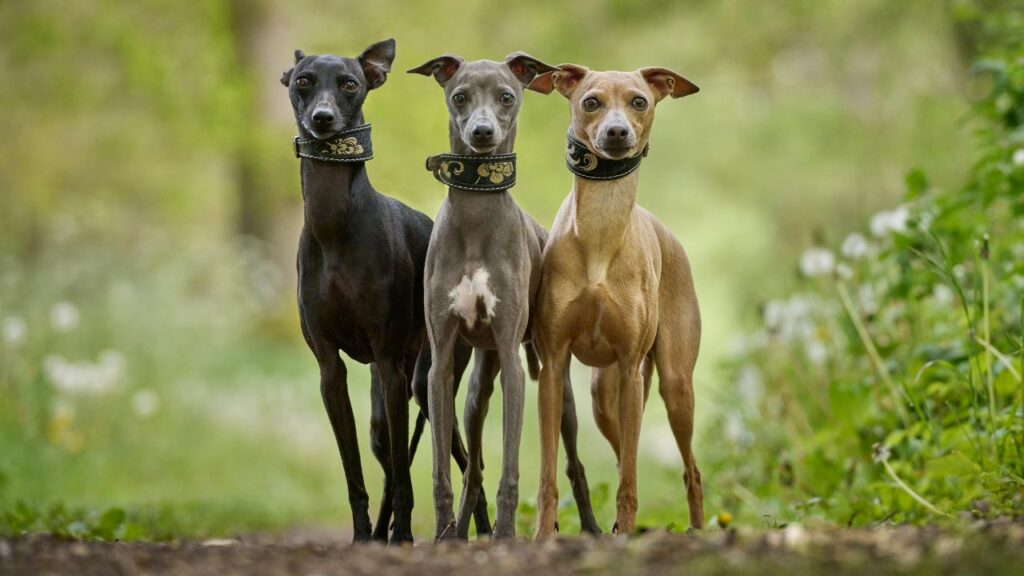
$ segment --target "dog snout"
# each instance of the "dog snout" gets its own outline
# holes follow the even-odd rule
[[[625,147],[628,143],[630,132],[628,126],[621,124],[613,124],[606,127],[604,136],[607,143],[610,147]]]
[[[475,145],[488,145],[493,144],[495,131],[493,125],[489,123],[477,123],[473,128],[471,132],[472,138],[472,143]]]
[[[312,119],[318,126],[329,126],[334,122],[336,117],[334,111],[327,107],[321,106],[315,109],[312,114]]]

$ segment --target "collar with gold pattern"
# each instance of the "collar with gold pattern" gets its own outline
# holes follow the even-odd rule
[[[426,161],[426,168],[433,173],[436,179],[451,187],[465,190],[491,192],[507,190],[515,185],[516,177],[516,153],[485,156],[469,156],[450,154],[441,154],[429,157]]]
[[[566,161],[568,169],[575,174],[587,179],[602,180],[611,180],[623,177],[633,172],[639,167],[642,160],[649,153],[646,145],[641,153],[635,156],[618,160],[612,160],[601,158],[573,135],[571,131],[567,135],[568,140],[566,154]]]
[[[355,128],[339,132],[329,138],[323,139],[304,139],[297,136],[294,140],[294,148],[296,157],[333,162],[363,162],[373,158],[370,123]]]

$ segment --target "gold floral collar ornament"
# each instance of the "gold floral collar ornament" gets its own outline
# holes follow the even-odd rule
[[[427,157],[426,168],[433,173],[436,179],[451,187],[466,190],[488,192],[507,190],[516,184],[516,154],[510,154],[483,156],[466,156],[450,154],[443,154]]]
[[[648,146],[645,146],[641,153],[635,156],[618,160],[602,159],[579,140],[569,131],[566,155],[567,166],[571,172],[586,179],[601,180],[611,180],[623,177],[633,172],[639,167],[642,160],[648,154]]]
[[[373,158],[371,139],[371,127],[369,123],[355,128],[339,132],[329,138],[323,139],[304,139],[297,136],[294,140],[294,146],[296,157],[333,162],[362,162]]]

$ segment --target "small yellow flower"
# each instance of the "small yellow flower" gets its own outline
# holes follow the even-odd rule
[[[723,529],[729,527],[733,520],[733,516],[728,512],[722,512],[718,514],[718,523]]]

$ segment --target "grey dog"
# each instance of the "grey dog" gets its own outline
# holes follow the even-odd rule
[[[457,524],[452,515],[453,496],[448,458],[434,458],[433,480],[437,539],[467,538],[470,517],[482,488],[482,427],[499,368],[503,395],[503,456],[494,533],[499,539],[515,536],[515,513],[518,505],[519,451],[523,419],[525,377],[519,354],[520,342],[525,344],[531,376],[536,380],[538,365],[530,337],[531,314],[540,280],[542,255],[547,232],[517,205],[508,189],[481,189],[465,185],[451,185],[438,214],[427,251],[425,274],[425,319],[434,362],[428,375],[429,409],[435,455],[450,453],[454,422],[453,349],[460,338],[476,348],[474,375],[470,383],[464,414],[470,463],[466,472]],[[522,94],[536,76],[556,69],[522,52],[509,55],[503,62],[484,60],[467,62],[455,55],[443,55],[408,71],[433,77],[444,89],[449,115],[450,154],[438,158],[459,160],[459,168],[477,163],[483,176],[496,165],[488,160],[508,159],[508,171],[490,181],[501,181],[506,175],[514,185],[514,143]],[[562,419],[562,433],[569,461],[568,472],[581,513],[583,530],[599,534],[587,494],[584,472],[576,453],[576,415],[570,401]]]

